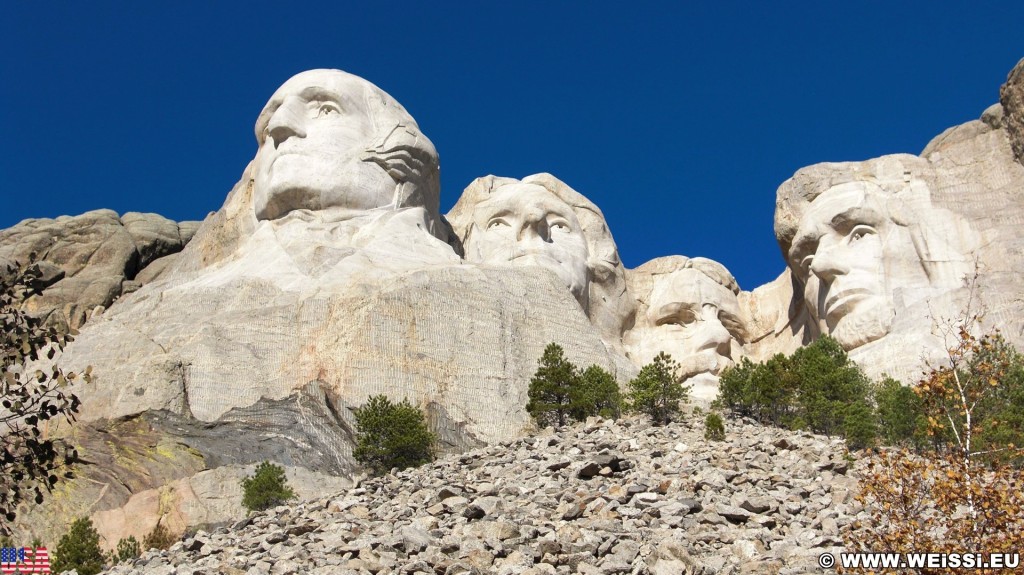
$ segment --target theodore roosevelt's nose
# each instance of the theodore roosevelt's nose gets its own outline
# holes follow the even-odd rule
[[[715,305],[706,304],[702,310],[702,317],[703,321],[699,322],[699,351],[710,349],[714,349],[720,355],[726,357],[731,357],[731,346],[732,336],[722,323],[718,316],[718,309]]]

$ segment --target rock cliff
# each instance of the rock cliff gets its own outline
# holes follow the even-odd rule
[[[237,482],[254,464],[267,459],[286,465],[300,495],[311,497],[349,485],[359,472],[352,458],[353,410],[375,393],[408,399],[425,410],[445,453],[501,444],[529,461],[531,423],[525,411],[528,384],[546,343],[559,343],[577,366],[601,365],[623,384],[660,350],[673,353],[703,402],[715,397],[718,373],[744,356],[760,359],[792,350],[824,334],[833,335],[872,376],[887,374],[909,381],[944,348],[943,323],[974,311],[1024,349],[1024,242],[1022,61],[982,117],[939,134],[920,155],[900,154],[856,162],[824,163],[801,169],[778,188],[774,228],[787,268],[772,283],[743,292],[725,266],[702,257],[668,256],[626,271],[602,212],[586,197],[548,173],[514,179],[487,175],[471,183],[449,215],[439,213],[438,156],[432,144],[401,104],[367,81],[334,69],[297,74],[272,95],[256,123],[257,153],[219,210],[198,226],[149,215],[96,211],[77,217],[27,221],[0,233],[0,260],[26,260],[32,251],[42,258],[43,295],[26,303],[27,308],[82,331],[58,361],[68,371],[93,366],[94,380],[74,388],[84,403],[80,425],[49,430],[67,436],[84,456],[78,477],[45,504],[22,515],[23,525],[50,525],[32,533],[52,541],[72,516],[91,514],[108,542],[130,533],[141,539],[158,521],[180,529],[200,523],[223,524],[240,518]],[[591,552],[597,569],[615,544],[605,537]],[[656,561],[662,551],[640,548],[628,561]],[[825,529],[819,508],[812,528]],[[251,543],[269,549],[282,541]]]
[[[190,239],[199,226],[199,222],[175,222],[158,215],[132,212],[120,216],[112,210],[96,210],[77,216],[64,216],[54,219],[29,219],[0,232],[0,273],[6,273],[7,266],[16,263],[24,265],[33,260],[40,266],[42,294],[25,303],[26,310],[46,318],[55,325],[78,328],[91,316],[107,308],[123,295],[130,293],[159,276]]]

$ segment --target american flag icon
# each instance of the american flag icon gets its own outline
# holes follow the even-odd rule
[[[23,548],[0,548],[0,571],[3,575],[22,574],[51,574],[48,550],[44,547],[37,548],[21,547]]]

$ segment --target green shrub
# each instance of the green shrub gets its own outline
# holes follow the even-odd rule
[[[151,532],[144,537],[142,548],[146,550],[154,549],[165,550],[171,547],[178,539],[162,524],[158,523]]]
[[[760,364],[756,364],[745,358],[737,365],[723,371],[720,378],[720,392],[715,404],[764,423],[790,429],[805,429],[827,435],[842,435],[856,445],[866,446],[873,442],[875,435],[874,412],[870,381],[833,338],[826,336],[800,349],[789,357],[779,354]]]
[[[861,370],[847,355],[840,344],[835,339],[826,336],[805,347],[800,348],[793,354],[791,365],[798,383],[797,403],[808,428],[817,433],[828,435],[845,435],[846,419],[849,407],[859,402],[866,406],[870,404],[870,381]]]
[[[879,436],[882,442],[888,445],[921,448],[928,442],[927,430],[927,422],[920,399],[913,389],[903,385],[894,379],[886,377],[875,386],[874,393]]]
[[[614,377],[609,372],[597,365],[592,365],[579,375],[573,383],[570,390],[570,414],[576,421],[582,421],[591,416],[601,416],[607,418],[615,419],[619,417],[621,410],[621,396],[618,384]]]
[[[843,433],[848,449],[857,450],[873,447],[876,443],[877,433],[875,414],[871,406],[863,401],[856,401],[846,407],[843,417]]]
[[[795,374],[790,366],[791,359],[781,354],[777,354],[764,363],[755,364],[747,358],[743,358],[740,363],[724,370],[720,375],[719,395],[714,404],[720,408],[728,408],[735,414],[753,418],[763,423],[780,427],[795,428],[801,425],[796,406],[797,384]]]
[[[428,428],[424,414],[406,399],[396,404],[383,394],[369,398],[365,405],[354,410],[357,426],[357,445],[353,453],[356,460],[378,475],[385,474],[393,468],[403,469],[428,463],[434,459],[433,446],[437,438]]]
[[[137,558],[141,555],[141,550],[139,542],[133,536],[129,536],[127,539],[123,538],[118,541],[115,551],[111,552],[109,558],[109,563],[114,564],[130,561]]]
[[[295,492],[288,486],[284,469],[268,461],[264,461],[258,465],[253,476],[244,478],[241,482],[243,493],[242,505],[250,511],[261,511],[284,504],[288,500],[295,498]]]
[[[718,413],[711,412],[707,414],[705,421],[705,431],[704,435],[705,439],[715,441],[721,441],[725,439],[725,431],[723,419]]]
[[[60,540],[53,554],[52,567],[55,573],[75,569],[79,575],[94,575],[103,570],[105,555],[99,544],[99,536],[90,518],[79,518],[73,522],[69,531]]]
[[[668,355],[662,352],[650,363],[642,367],[639,374],[628,383],[629,391],[628,395],[632,409],[649,415],[656,424],[668,424],[674,415],[680,412],[680,403],[688,400],[689,387],[683,385],[683,379],[679,372],[678,364]]]
[[[529,401],[525,409],[541,427],[553,426],[558,427],[564,426],[569,420],[582,421],[591,416],[600,416],[608,418],[618,418],[622,409],[622,398],[617,381],[609,372],[595,364],[583,371],[565,358],[563,348],[557,344],[549,343],[539,361],[539,367],[531,381],[528,392]]]

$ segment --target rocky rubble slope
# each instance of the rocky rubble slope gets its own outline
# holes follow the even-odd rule
[[[614,421],[592,419],[585,425],[514,440],[441,459],[428,466],[362,481],[346,492],[269,511],[209,533],[201,530],[162,552],[150,551],[134,562],[113,567],[113,574],[182,575],[218,572],[233,575],[339,575],[377,573],[457,574],[462,573],[534,574],[694,573],[819,573],[818,554],[838,551],[841,533],[861,511],[852,496],[856,486],[842,441],[730,421],[725,442],[705,441],[701,417],[691,416],[686,421],[659,428],[637,418]]]

